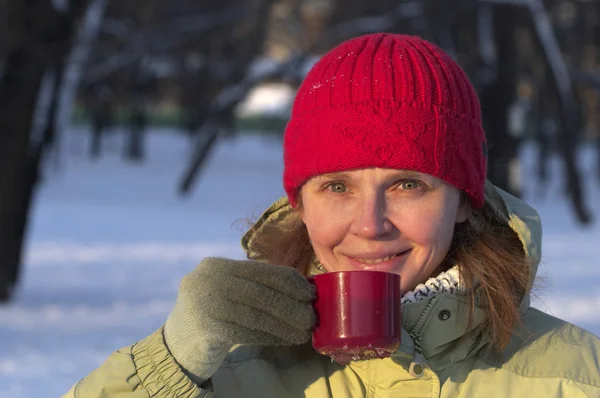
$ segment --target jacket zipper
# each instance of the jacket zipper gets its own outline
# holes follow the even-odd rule
[[[415,331],[420,328],[422,323],[428,314],[430,309],[435,303],[437,301],[435,297],[431,299],[431,300],[423,312],[421,317],[414,326],[409,333],[409,334],[413,341],[415,350],[414,358],[409,367],[409,374],[415,378],[419,378],[423,376],[426,368],[429,366],[426,359],[422,353],[421,342],[421,336]]]
[[[425,369],[428,365],[426,358],[423,356],[420,344],[421,337],[415,333],[411,333],[410,335],[413,340],[415,348],[415,354],[412,362],[409,367],[409,374],[415,378],[419,378],[424,375]]]

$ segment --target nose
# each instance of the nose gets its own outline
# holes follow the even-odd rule
[[[374,193],[363,198],[359,209],[352,227],[353,233],[366,239],[372,239],[380,237],[390,233],[393,229],[393,225],[387,216],[386,207],[386,199],[384,194]]]

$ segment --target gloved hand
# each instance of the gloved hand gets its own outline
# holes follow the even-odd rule
[[[164,331],[166,343],[173,356],[191,378],[198,384],[210,378],[220,365],[230,348],[236,344],[277,345],[299,345],[309,340],[316,317],[311,303],[315,296],[314,287],[297,270],[289,267],[271,265],[255,261],[240,261],[221,258],[206,258],[190,273],[183,278],[174,308],[167,320]]]

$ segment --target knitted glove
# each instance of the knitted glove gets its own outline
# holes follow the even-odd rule
[[[255,261],[239,261],[220,258],[205,258],[196,269],[183,278],[174,308],[167,320],[164,331],[166,344],[176,360],[187,374],[198,384],[209,379],[218,368],[232,346],[236,344],[277,345],[299,345],[309,340],[316,318],[311,303],[315,296],[314,288],[295,268],[275,266]]]

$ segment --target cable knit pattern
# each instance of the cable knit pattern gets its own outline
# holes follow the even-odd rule
[[[458,293],[464,290],[463,284],[461,283],[459,270],[457,265],[449,270],[440,274],[436,277],[428,279],[425,283],[417,285],[414,290],[406,293],[401,300],[401,305],[417,302],[432,296],[443,293],[449,293],[453,294]]]
[[[311,70],[298,91],[284,138],[284,185],[291,205],[296,206],[298,190],[312,176],[340,171],[372,167],[414,170],[441,178],[467,193],[476,208],[483,205],[486,170],[485,137],[482,127],[479,101],[473,88],[462,69],[438,47],[417,37],[394,34],[373,34],[355,38],[341,44],[322,57]]]

